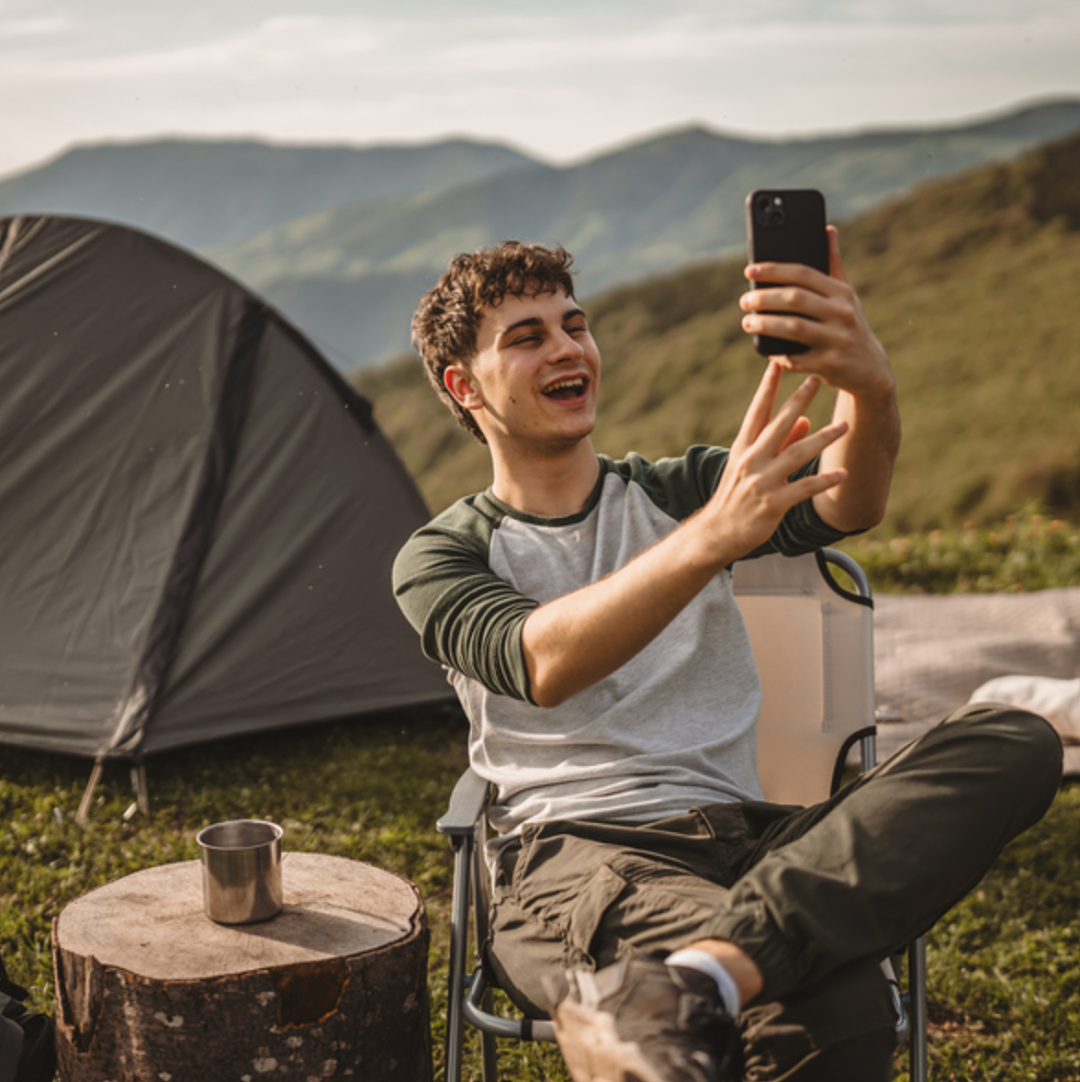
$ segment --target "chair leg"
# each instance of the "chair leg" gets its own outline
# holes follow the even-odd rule
[[[909,945],[909,971],[908,978],[910,1001],[909,1069],[910,1082],[928,1082],[928,1026],[926,992],[926,965],[925,938],[920,936]]]
[[[472,843],[467,840],[458,845],[455,855],[453,905],[451,917],[451,934],[448,991],[445,1082],[460,1082],[462,1071],[464,1028],[462,996],[465,985],[465,970],[468,945],[468,927],[470,882],[469,878],[472,859]]]
[[[498,1082],[498,1065],[496,1037],[492,1034],[481,1030],[482,1074],[483,1082]],[[490,1011],[492,1006],[492,998],[489,991],[484,998],[484,1009]]]

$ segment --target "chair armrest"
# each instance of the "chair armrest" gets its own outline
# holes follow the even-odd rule
[[[460,777],[453,790],[447,810],[436,824],[436,830],[441,834],[457,837],[472,835],[478,821],[482,818],[489,799],[489,783],[469,768]]]
[[[839,593],[872,606],[872,592],[868,577],[863,569],[853,558],[838,550],[830,548],[822,548],[817,557],[825,579]],[[848,574],[854,586],[853,595],[838,585],[828,569],[829,564],[838,567]]]

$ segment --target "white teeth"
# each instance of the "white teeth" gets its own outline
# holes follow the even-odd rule
[[[549,394],[562,389],[570,388],[579,390],[584,388],[585,382],[583,378],[577,377],[556,382],[544,388],[543,394]]]

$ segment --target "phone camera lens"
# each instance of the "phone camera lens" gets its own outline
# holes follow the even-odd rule
[[[759,225],[766,228],[779,226],[784,223],[786,216],[785,204],[783,197],[774,193],[762,193],[754,201],[755,216]]]

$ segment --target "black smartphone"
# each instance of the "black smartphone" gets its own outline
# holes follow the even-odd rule
[[[815,268],[827,274],[829,269],[829,250],[826,222],[825,200],[821,192],[811,189],[754,190],[746,198],[748,249],[750,262],[772,262],[801,263]],[[756,335],[752,338],[754,347],[761,356],[804,353],[808,347],[800,343],[780,338]],[[753,288],[763,288],[784,283],[753,283]]]

